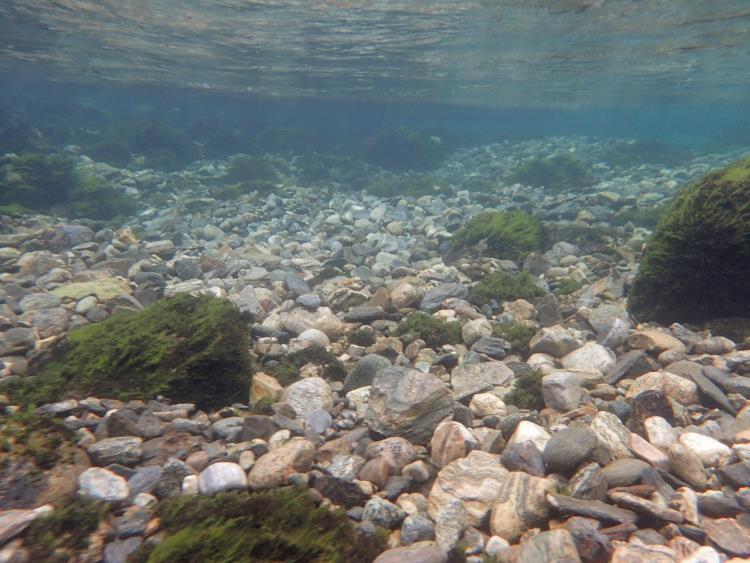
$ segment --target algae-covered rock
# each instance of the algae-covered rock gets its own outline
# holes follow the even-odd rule
[[[289,488],[258,493],[221,493],[212,497],[200,496],[182,496],[161,504],[158,511],[165,537],[158,546],[147,542],[133,556],[133,561],[153,563],[183,561],[221,562],[236,561],[292,561],[311,563],[334,562],[370,562],[384,546],[380,535],[358,536],[344,513],[317,506],[311,495],[305,490]]]
[[[579,190],[592,184],[594,180],[585,163],[577,158],[566,154],[545,158],[534,158],[522,164],[512,172],[508,179],[512,183],[520,183],[533,186],[544,187],[546,191],[555,192],[570,190]]]
[[[127,282],[113,278],[104,278],[106,279],[84,282],[74,282],[62,285],[54,289],[51,293],[59,298],[64,299],[78,300],[89,295],[93,295],[103,301],[122,295],[130,295],[132,291]]]
[[[482,253],[488,256],[502,259],[521,260],[532,251],[540,249],[542,242],[542,223],[537,217],[516,211],[509,212],[485,212],[474,217],[463,227],[456,232],[452,238],[451,253],[455,254],[474,247]]]
[[[121,400],[148,399],[160,394],[178,402],[196,402],[200,408],[214,408],[238,401],[246,402],[248,398],[251,366],[247,331],[238,310],[228,301],[205,296],[199,297],[181,295],[169,300],[162,300],[138,313],[121,313],[99,323],[85,326],[70,333],[65,344],[56,351],[51,359],[36,369],[32,375],[7,386],[13,401],[36,404],[58,400],[64,396],[83,397],[91,395],[102,397],[116,397]]]
[[[750,302],[747,298],[747,290],[750,277],[750,159],[745,159],[688,186],[679,195],[659,222],[641,262],[629,298],[630,309],[642,321],[653,320],[665,323],[676,322],[699,322],[725,317],[750,317]]]

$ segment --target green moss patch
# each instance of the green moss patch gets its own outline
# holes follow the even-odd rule
[[[400,322],[396,331],[398,335],[403,335],[407,334],[414,335],[424,340],[427,346],[436,349],[444,345],[449,344],[454,345],[462,342],[461,329],[461,324],[458,322],[447,322],[422,312],[415,312]]]
[[[558,192],[570,190],[580,190],[593,184],[596,180],[591,174],[587,165],[579,159],[570,155],[565,154],[547,158],[534,158],[517,167],[508,177],[508,182],[540,187],[544,187],[547,192]]]
[[[343,365],[334,354],[319,346],[311,345],[299,351],[289,353],[278,363],[270,367],[263,367],[269,375],[273,375],[282,386],[288,386],[300,379],[299,371],[304,365],[313,364],[323,366],[323,377],[334,381],[343,381],[346,376],[346,371]]]
[[[543,375],[540,370],[535,370],[524,373],[517,377],[513,385],[511,392],[504,397],[504,401],[508,404],[514,405],[522,409],[539,410],[545,407],[542,395],[542,381]]]
[[[641,227],[653,230],[656,226],[659,220],[664,213],[668,206],[666,203],[647,207],[629,207],[620,211],[614,215],[611,220],[611,224],[615,226],[623,226],[630,222],[637,227]]]
[[[9,416],[0,418],[0,451],[16,458],[23,458],[34,462],[35,466],[42,470],[50,469],[69,455],[69,447],[75,443],[74,433],[65,427],[61,420],[50,416],[36,414],[30,409],[19,411]],[[7,461],[9,457],[1,456]],[[0,462],[1,470],[4,462]]]
[[[34,520],[24,536],[24,544],[30,551],[30,561],[43,561],[53,563],[62,563],[75,560],[75,554],[89,547],[89,537],[98,527],[107,512],[107,503],[93,500],[87,497],[77,497],[67,502],[63,503],[49,515]]]
[[[681,192],[660,220],[641,260],[638,273],[629,296],[629,308],[641,321],[676,322],[703,322],[713,319],[729,317],[750,317],[750,301],[747,297],[748,280],[750,280],[750,159],[746,159],[690,185]]]
[[[226,563],[238,561],[316,563],[371,562],[383,547],[382,541],[377,536],[359,538],[343,512],[317,507],[307,491],[292,488],[259,493],[225,493],[210,497],[200,496],[180,497],[161,503],[158,512],[166,538],[157,546],[145,545],[133,555],[133,561],[143,563]]]
[[[540,249],[542,244],[542,223],[538,218],[522,212],[514,211],[510,212],[486,212],[474,217],[463,227],[456,232],[452,239],[452,253],[475,248],[485,255],[501,259],[522,260],[531,252]]]
[[[365,153],[366,159],[373,163],[388,169],[401,171],[412,170],[425,170],[437,167],[447,152],[447,148],[439,138],[410,130],[402,127],[383,131],[368,140]]]
[[[536,332],[534,328],[519,322],[514,322],[509,324],[493,326],[493,336],[508,341],[511,345],[511,352],[524,356],[529,355],[529,342]]]
[[[123,400],[152,398],[160,394],[179,402],[196,402],[199,408],[208,409],[248,400],[251,365],[249,354],[248,332],[238,310],[228,301],[205,296],[180,295],[172,299],[162,300],[139,312],[115,315],[102,322],[80,328],[69,333],[66,346],[58,351],[55,357],[28,376],[8,385],[7,389],[13,401],[34,404],[56,401],[66,396],[81,397],[89,396],[112,397]]]
[[[495,300],[499,304],[505,301],[510,301],[522,299],[533,302],[546,293],[537,285],[534,278],[528,272],[512,273],[501,271],[496,271],[483,279],[469,291],[469,301],[480,306]]]
[[[233,182],[250,182],[259,180],[267,182],[273,182],[278,181],[278,173],[274,165],[265,158],[243,155],[233,159],[226,173],[226,180]]]

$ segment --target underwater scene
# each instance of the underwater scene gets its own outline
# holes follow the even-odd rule
[[[0,563],[344,563],[737,562],[750,560],[750,6],[743,0],[12,0],[0,2]]]

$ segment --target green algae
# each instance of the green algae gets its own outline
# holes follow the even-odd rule
[[[476,285],[469,290],[469,301],[478,305],[487,304],[494,300],[499,304],[505,301],[512,301],[518,299],[522,299],[533,302],[545,294],[544,290],[537,285],[534,278],[528,272],[514,273],[496,271],[486,276]]]
[[[555,193],[570,190],[580,190],[593,184],[595,180],[584,162],[572,155],[565,154],[546,158],[533,158],[527,161],[512,171],[508,178],[508,182],[540,187],[544,187],[547,192]]]
[[[529,355],[529,342],[536,332],[534,328],[519,322],[514,321],[508,324],[497,324],[493,326],[492,336],[498,338],[508,341],[511,345],[511,352],[525,356]]]
[[[366,147],[365,156],[367,160],[384,168],[399,171],[415,170],[421,171],[437,167],[440,162],[447,152],[447,148],[438,137],[430,136],[401,127],[383,131],[369,139]]]
[[[85,326],[70,332],[64,345],[59,348],[50,360],[39,367],[29,376],[7,384],[7,390],[13,401],[29,404],[52,402],[69,396],[82,398],[86,396],[113,397],[123,400],[152,398],[160,394],[179,402],[194,402],[202,409],[216,408],[235,402],[247,401],[251,371],[248,333],[239,311],[228,301],[205,296],[180,295],[172,299],[161,300],[140,312],[117,314],[99,323]]]
[[[533,370],[522,374],[516,377],[512,389],[503,399],[506,404],[514,405],[522,409],[539,410],[545,407],[542,392],[542,382],[543,374],[538,370]]]
[[[24,536],[24,543],[30,551],[30,561],[44,561],[52,563],[62,563],[73,560],[76,553],[86,549],[89,545],[89,537],[98,528],[100,523],[107,513],[107,503],[98,501],[83,496],[79,496],[62,503],[51,513],[33,521]]]
[[[358,536],[343,511],[318,507],[305,489],[287,488],[272,491],[255,493],[221,493],[215,496],[182,496],[162,503],[158,510],[162,528],[167,533],[165,539],[158,545],[146,543],[133,556],[134,563],[226,563],[242,561],[269,562],[286,561],[300,563],[322,563],[371,562],[385,545],[380,535]]]
[[[287,354],[282,360],[275,365],[264,367],[265,371],[270,375],[274,376],[282,386],[288,386],[300,379],[300,369],[306,364],[316,364],[323,367],[322,375],[329,380],[342,381],[346,378],[346,371],[343,365],[333,353],[320,346],[310,345],[303,349]]]
[[[400,322],[395,333],[399,335],[414,335],[423,340],[427,346],[436,349],[444,345],[449,344],[454,345],[462,342],[461,325],[459,322],[447,322],[422,312],[415,312]]]
[[[15,458],[24,458],[33,461],[35,466],[42,470],[50,469],[62,460],[67,459],[68,447],[75,443],[74,433],[65,427],[61,420],[48,415],[38,415],[31,409],[20,410],[1,419],[0,434],[0,451],[11,455]]]
[[[543,237],[541,221],[537,217],[517,211],[507,212],[484,212],[474,217],[453,235],[451,246],[451,251],[455,253],[479,246],[485,249],[481,252],[488,256],[502,259],[521,260],[531,252],[541,248]]]
[[[747,298],[747,289],[750,276],[750,159],[745,159],[724,170],[710,174],[700,181],[688,185],[676,198],[659,222],[643,256],[629,296],[629,308],[641,321],[676,322],[703,322],[718,318],[750,316],[750,302]]]

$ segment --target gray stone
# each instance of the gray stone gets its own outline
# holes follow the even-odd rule
[[[668,365],[664,370],[678,375],[689,378],[696,384],[702,395],[709,398],[720,407],[734,416],[737,414],[736,409],[731,404],[723,391],[703,373],[703,367],[700,363],[683,360]]]
[[[315,328],[307,329],[298,335],[299,340],[308,342],[312,345],[316,346],[320,348],[326,348],[330,344],[330,340],[326,334],[319,330]]]
[[[201,494],[213,494],[226,491],[235,490],[245,490],[247,487],[247,478],[244,471],[240,465],[232,462],[217,462],[209,466],[200,473],[198,479],[198,487]]]
[[[471,347],[471,351],[484,355],[496,360],[501,360],[507,355],[507,351],[510,347],[506,341],[499,338],[491,337],[483,337],[476,341]]]
[[[318,434],[323,434],[332,424],[333,420],[329,412],[323,409],[317,409],[310,412],[305,415],[305,420],[312,431]]]
[[[287,273],[284,277],[284,284],[289,292],[296,295],[301,295],[310,293],[311,289],[310,285],[300,277],[292,273]]]
[[[352,308],[344,314],[343,321],[351,323],[369,323],[384,318],[385,313],[382,307],[370,305],[361,305]]]
[[[448,563],[448,558],[446,550],[436,545],[416,545],[396,548],[388,550],[382,553],[372,563]]]
[[[153,494],[160,498],[169,498],[181,494],[182,490],[182,485],[184,478],[190,475],[194,475],[195,471],[183,461],[173,457],[168,459],[162,468],[162,473],[153,490]],[[208,456],[206,456],[206,462],[208,462]]]
[[[453,283],[444,283],[428,290],[422,298],[420,305],[421,310],[432,313],[440,309],[444,301],[452,298],[463,299],[468,296],[468,288],[464,285]]]
[[[569,531],[565,529],[558,529],[542,532],[528,541],[522,543],[519,555],[518,554],[517,563],[562,562],[569,563],[580,563],[581,560],[573,537]]]
[[[365,458],[355,455],[337,455],[332,459],[330,464],[327,468],[327,471],[334,477],[348,481],[352,481],[357,478],[359,472],[366,462]]]
[[[542,454],[533,442],[529,441],[509,444],[502,453],[501,460],[504,467],[511,471],[522,471],[531,475],[540,477],[544,477],[546,473],[544,460]]]
[[[323,379],[319,377],[309,377],[300,380],[294,383],[284,390],[282,394],[282,400],[290,404],[294,409],[298,416],[304,417],[310,413],[318,409],[329,410],[333,407],[333,396],[332,391],[328,383]]]
[[[562,357],[571,352],[580,346],[580,342],[573,337],[560,325],[556,325],[543,328],[532,337],[529,344],[531,353],[546,353],[558,357]]]
[[[646,469],[651,468],[649,464],[639,459],[625,457],[613,461],[604,467],[602,471],[608,488],[634,485],[642,482],[642,472]]]
[[[450,501],[440,512],[435,520],[435,541],[437,545],[447,550],[454,549],[459,543],[464,532],[468,526],[468,515],[463,503],[457,500]]]
[[[459,401],[481,392],[487,391],[495,387],[508,385],[512,381],[513,373],[503,362],[469,363],[464,362],[455,367],[451,374],[451,382],[454,400]]]
[[[547,498],[550,505],[559,513],[565,515],[576,515],[595,519],[607,524],[621,524],[634,523],[637,519],[637,515],[632,511],[612,506],[603,502],[596,500],[577,499],[569,496],[554,494],[550,494]]]
[[[586,344],[564,356],[561,361],[564,368],[585,371],[597,371],[606,372],[613,368],[616,362],[615,354],[610,350],[601,345],[594,342],[587,342]]]
[[[0,336],[0,356],[7,356],[17,354],[22,354],[34,347],[36,339],[34,329],[30,328],[15,327],[5,331]]]
[[[374,378],[379,369],[390,367],[392,365],[390,361],[381,355],[375,354],[368,354],[360,359],[354,366],[346,377],[344,384],[344,392],[347,393],[352,390],[371,385]]]
[[[100,466],[104,466],[112,464],[119,464],[128,466],[136,464],[141,458],[143,454],[142,439],[139,437],[129,437],[122,437],[106,438],[88,446],[87,450],[93,464]]]
[[[253,286],[248,285],[241,290],[239,294],[230,297],[230,298],[238,308],[242,314],[246,315],[253,319],[260,319],[265,316],[265,312],[257,297]]]
[[[148,466],[140,467],[133,476],[128,479],[128,487],[130,491],[130,497],[135,498],[138,494],[145,493],[152,493],[161,479],[164,471],[159,465]]]
[[[566,427],[552,435],[543,452],[543,459],[549,471],[565,473],[574,470],[582,464],[588,461],[597,445],[597,438],[595,433],[588,428],[576,427]]]
[[[566,412],[574,409],[578,407],[583,396],[583,390],[575,374],[571,372],[559,370],[554,370],[542,378],[542,395],[546,406],[561,412]]]
[[[441,421],[453,415],[453,402],[450,391],[445,384],[432,374],[426,374],[416,370],[392,366],[378,371],[371,387],[368,408],[365,420],[372,429],[387,436],[402,436],[412,442],[421,445],[427,445],[434,430]]]
[[[244,421],[244,417],[234,416],[220,419],[212,424],[211,429],[212,435],[216,438],[228,441],[236,441],[236,439],[241,430]]]
[[[99,500],[110,502],[117,502],[126,500],[130,494],[126,480],[122,477],[106,469],[96,467],[92,467],[81,473],[78,478],[78,482],[79,492],[84,495]]]
[[[365,504],[362,520],[368,520],[372,522],[376,525],[388,529],[393,529],[400,524],[406,515],[402,509],[387,500],[376,497],[374,497]]]
[[[57,296],[51,293],[42,292],[44,293],[34,293],[24,296],[19,303],[19,307],[22,312],[36,311],[44,309],[48,309],[58,307],[62,300]]]
[[[0,511],[0,547],[4,544],[21,533],[37,518],[47,515],[52,512],[52,507],[47,505],[33,509],[15,509]],[[2,558],[2,552],[0,552],[0,561],[4,561]]]
[[[130,555],[141,545],[142,541],[141,537],[132,537],[124,540],[116,540],[110,543],[105,547],[103,555],[103,563],[126,563]]]
[[[435,530],[434,526],[431,520],[425,516],[418,514],[407,516],[404,520],[401,527],[401,540],[404,545],[411,545],[417,542],[425,541],[429,541],[434,538]]]

